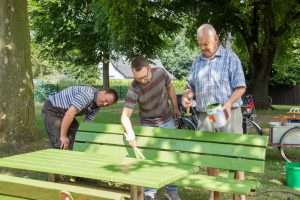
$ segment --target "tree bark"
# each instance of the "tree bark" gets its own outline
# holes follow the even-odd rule
[[[30,57],[29,27],[27,5],[27,1],[4,0],[0,0],[0,95],[0,144],[13,144],[28,143],[37,137],[37,134],[35,126],[35,117],[33,93],[34,89],[32,78],[32,73]]]
[[[268,79],[271,68],[275,57],[276,51],[276,45],[272,44],[269,44],[269,45],[265,47],[262,53],[258,53],[258,52],[254,50],[250,52],[250,63],[252,75],[253,83],[253,92],[255,104],[256,107],[260,109],[268,109],[270,108],[268,96],[269,91],[268,84],[269,83]]]
[[[102,60],[103,64],[103,87],[105,88],[109,88],[109,54],[106,52],[104,52],[103,57],[103,62]]]

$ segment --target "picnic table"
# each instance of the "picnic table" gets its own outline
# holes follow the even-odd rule
[[[0,166],[3,167],[12,168],[35,171],[49,173],[61,174],[69,176],[88,178],[99,180],[126,184],[141,187],[159,188],[178,180],[192,173],[196,170],[194,166],[164,162],[152,160],[145,160],[133,158],[113,156],[105,154],[97,154],[97,155],[84,152],[73,151],[52,149],[48,149],[29,153],[21,154],[3,158],[0,159]]]

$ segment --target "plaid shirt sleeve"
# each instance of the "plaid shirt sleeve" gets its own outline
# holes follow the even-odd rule
[[[189,89],[191,89],[194,93],[195,89],[195,88],[193,80],[193,76],[195,68],[196,62],[195,60],[192,65],[191,69],[186,79],[186,88]]]
[[[230,81],[231,87],[235,89],[235,88],[240,87],[246,87],[245,79],[241,63],[239,59],[236,54],[233,53],[232,55],[232,59],[229,60],[231,60],[229,72],[230,77]]]

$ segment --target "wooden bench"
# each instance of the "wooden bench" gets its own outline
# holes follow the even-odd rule
[[[134,126],[133,128],[136,134],[136,141],[139,149],[147,159],[173,163],[177,163],[199,167],[209,167],[227,170],[235,170],[247,172],[264,173],[265,165],[266,148],[268,143],[268,136],[263,136],[223,133],[217,133],[188,130],[170,129],[151,127]],[[139,157],[139,155],[134,149],[130,147],[125,139],[123,125],[115,124],[85,123],[81,123],[75,138],[74,150],[93,153],[97,153],[121,156]],[[187,177],[177,181],[173,184],[180,186],[185,186],[208,190],[230,193],[247,195],[259,186],[259,182],[254,180],[235,180],[232,176],[224,177],[214,177],[206,175],[206,171],[201,174],[192,174]]]
[[[16,177],[9,176],[5,175],[0,175],[0,199],[11,200],[19,200],[23,199],[38,200],[55,200],[61,199],[60,192],[69,192],[73,196],[75,200],[77,199],[92,200],[125,200],[123,195],[106,191],[102,191],[98,189],[93,189],[70,185],[63,184],[31,179]]]

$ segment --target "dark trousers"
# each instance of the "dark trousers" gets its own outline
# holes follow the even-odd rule
[[[44,103],[44,105],[42,111],[42,115],[49,140],[49,147],[52,148],[60,149],[61,144],[60,137],[60,133],[62,121],[67,109],[62,109],[57,107],[53,107],[52,103],[48,100]],[[69,138],[70,142],[69,149],[73,149],[73,146],[75,138],[76,133],[79,126],[79,124],[76,119],[74,119],[69,128],[67,134],[68,139]]]

